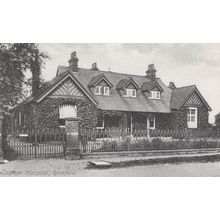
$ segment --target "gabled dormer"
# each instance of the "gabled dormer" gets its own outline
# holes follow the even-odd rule
[[[161,98],[161,94],[164,90],[163,89],[160,85],[156,80],[152,80],[154,81],[147,82],[142,85],[141,89],[142,93],[143,91],[149,99],[159,99]]]
[[[131,97],[135,98],[137,97],[137,93],[140,88],[136,82],[134,81],[132,77],[130,77],[120,80],[116,87],[116,88],[120,93],[122,96],[127,97]]]
[[[104,74],[99,74],[101,75],[98,75],[92,78],[92,79],[88,85],[88,87],[92,90],[94,95],[102,95],[109,96],[111,93],[111,89],[113,86],[112,84],[107,78]]]

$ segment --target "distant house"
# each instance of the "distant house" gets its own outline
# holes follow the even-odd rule
[[[153,64],[149,65],[145,75],[137,75],[125,74],[108,71],[103,71],[99,70],[96,63],[93,64],[91,69],[78,68],[78,59],[75,52],[73,52],[69,61],[69,66],[58,66],[55,78],[41,86],[38,90],[34,92],[35,96],[32,96],[16,107],[14,116],[12,120],[14,128],[21,127],[26,127],[43,129],[48,128],[55,128],[61,126],[65,126],[65,117],[81,117],[80,125],[81,129],[92,128],[102,129],[113,128],[122,128],[131,130],[136,129],[145,129],[148,127],[151,129],[167,129],[190,128],[204,128],[209,126],[208,120],[210,107],[195,85],[177,88],[173,82],[166,86],[161,79],[156,77],[156,71]]]

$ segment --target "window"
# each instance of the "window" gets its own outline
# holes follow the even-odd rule
[[[158,91],[150,91],[150,93],[149,98],[152,99],[160,99],[160,92]]]
[[[188,128],[197,128],[197,108],[193,108],[191,106],[187,111],[187,120]]]
[[[110,94],[110,90],[109,87],[104,87],[104,95],[109,95]]]
[[[100,115],[98,115],[97,120],[97,127],[95,128],[100,129],[104,129],[104,117]]]
[[[127,97],[136,97],[136,89],[125,89],[125,91],[124,96]]]
[[[101,91],[101,86],[96,86],[95,89],[95,94],[97,95],[101,95],[102,94]]]
[[[149,118],[149,128],[151,129],[155,129],[155,116],[153,116]]]
[[[59,106],[59,124],[62,126],[66,125],[65,124],[65,118],[76,118],[77,116],[77,107],[74,105],[66,104],[62,104],[64,105]]]

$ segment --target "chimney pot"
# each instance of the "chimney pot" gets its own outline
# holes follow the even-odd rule
[[[69,66],[74,72],[78,71],[78,62],[79,60],[76,55],[76,51],[75,51],[71,53],[71,57],[69,61],[67,62],[69,62]]]
[[[98,71],[99,70],[97,66],[97,63],[96,62],[92,64],[92,66],[91,70]]]
[[[156,78],[156,70],[154,66],[154,64],[150,64],[149,66],[148,64],[148,70],[146,71],[147,75],[147,78],[148,76],[151,80],[155,80]]]

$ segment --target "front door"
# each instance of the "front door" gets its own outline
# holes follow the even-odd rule
[[[188,128],[197,128],[197,108],[189,107],[187,111],[187,120]]]

